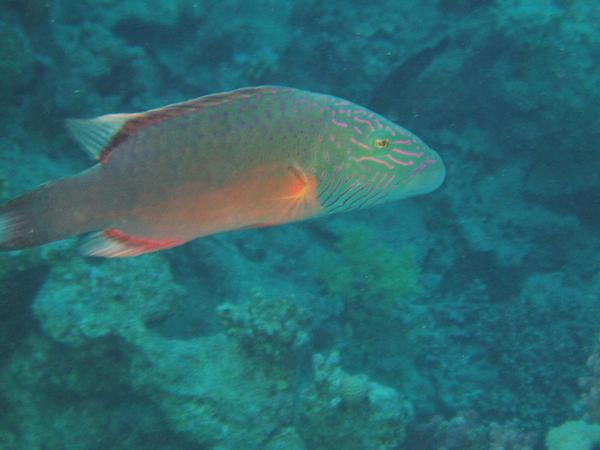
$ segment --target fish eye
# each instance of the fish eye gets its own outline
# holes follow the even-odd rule
[[[389,132],[383,129],[377,129],[372,132],[369,137],[370,145],[371,148],[376,151],[379,151],[387,149],[392,146],[392,138]]]
[[[388,138],[376,138],[374,141],[374,146],[380,149],[383,149],[388,148],[391,142],[392,141]]]

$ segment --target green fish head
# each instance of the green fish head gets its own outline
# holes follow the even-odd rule
[[[444,181],[446,174],[445,166],[439,154],[432,149],[416,136],[405,129],[386,120],[388,125],[383,128],[375,130],[370,134],[369,138],[372,157],[384,163],[378,163],[389,172],[389,176],[394,178],[386,188],[391,190],[384,200],[388,201],[401,199],[431,192],[437,189]]]
[[[342,123],[337,120],[336,134],[329,144],[330,154],[337,155],[339,159],[331,158],[336,163],[329,166],[327,181],[319,196],[321,203],[328,212],[339,212],[349,210],[366,208],[391,201],[428,193],[438,188],[444,182],[446,171],[445,166],[440,156],[416,136],[407,130],[370,111],[362,110]]]

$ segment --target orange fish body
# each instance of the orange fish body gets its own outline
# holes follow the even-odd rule
[[[411,133],[366,109],[335,97],[288,88],[265,86],[212,95],[142,113],[109,115],[90,120],[73,120],[69,124],[75,138],[100,160],[99,164],[77,175],[50,183],[0,206],[0,247],[5,250],[18,249],[92,231],[82,248],[85,254],[109,257],[133,256],[178,245],[198,237],[240,228],[281,224],[337,212],[361,208],[433,190],[443,182],[445,169],[439,156]]]

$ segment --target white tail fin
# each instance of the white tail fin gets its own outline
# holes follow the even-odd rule
[[[48,183],[0,205],[0,250],[13,250],[35,246],[77,235],[98,228],[96,221],[101,210],[93,199],[94,190],[89,188],[94,171],[93,168],[78,175]]]
[[[12,211],[10,212],[0,213],[0,248],[4,247],[7,248],[9,247],[8,243],[16,241],[23,235],[27,233],[24,219],[17,211]]]

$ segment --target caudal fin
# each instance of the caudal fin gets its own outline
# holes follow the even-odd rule
[[[29,193],[0,206],[0,250],[13,250],[38,245],[53,240],[43,230],[35,216],[36,201],[36,195]]]
[[[39,245],[58,240],[92,230],[96,226],[97,218],[95,213],[94,202],[91,201],[85,172],[77,176],[46,184],[21,196],[0,205],[0,250],[15,250]]]
[[[15,211],[7,211],[9,212],[0,213],[0,249],[7,250],[13,248],[19,248],[18,242],[23,240],[23,235],[27,234],[23,217]]]

